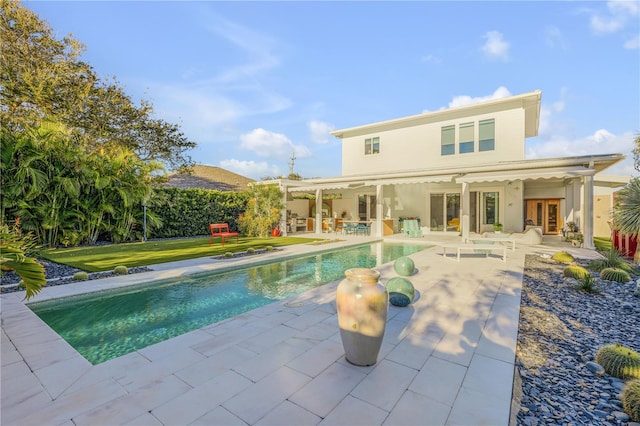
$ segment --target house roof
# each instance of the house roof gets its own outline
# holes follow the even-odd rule
[[[190,188],[198,188],[225,191],[242,191],[246,189],[248,184],[255,181],[254,180],[229,171],[218,167],[203,165],[194,165],[191,174],[173,173],[168,175],[168,181],[165,187]]]
[[[538,132],[540,114],[541,94],[540,90],[530,92],[505,98],[491,100],[468,105],[419,114],[365,125],[331,131],[332,135],[338,138],[350,137],[414,126],[463,118],[469,116],[519,108],[523,108],[525,112],[525,137],[537,136]]]
[[[401,172],[372,174],[342,177],[310,179],[298,181],[284,180],[272,181],[288,187],[288,192],[310,192],[318,190],[328,190],[351,189],[369,186],[411,183],[444,182],[460,183],[465,182],[481,182],[514,180],[563,179],[577,177],[599,173],[625,158],[624,154],[604,154],[596,155],[535,159],[499,162],[491,165],[483,165],[452,168],[434,168]]]

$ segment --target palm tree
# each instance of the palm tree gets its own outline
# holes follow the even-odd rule
[[[638,238],[640,234],[640,178],[634,178],[624,189],[619,192],[616,205],[613,212],[613,227],[621,233],[629,236]],[[634,256],[634,263],[640,264],[640,244],[637,244]]]
[[[30,234],[23,236],[19,226],[19,222],[17,219],[15,224],[12,228],[4,223],[0,224],[0,268],[2,271],[13,270],[20,276],[24,284],[26,291],[26,299],[30,298],[40,291],[46,283],[45,271],[43,265],[37,262],[36,259],[28,256],[29,251],[34,247],[33,239]]]

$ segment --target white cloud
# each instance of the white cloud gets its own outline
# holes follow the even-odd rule
[[[487,58],[492,59],[497,59],[505,61],[509,59],[509,52],[510,44],[503,39],[503,34],[497,31],[489,31],[483,37],[487,39],[485,43],[481,49]]]
[[[295,145],[286,135],[265,130],[261,128],[257,128],[248,133],[244,134],[240,136],[241,143],[240,147],[253,152],[260,157],[285,159],[290,157],[292,151],[295,152],[296,157],[301,158],[308,157],[312,154],[309,149],[302,145]]]
[[[421,58],[422,62],[433,63],[438,64],[442,63],[442,59],[433,55],[429,54],[430,55],[426,55]]]
[[[336,128],[333,125],[322,121],[313,120],[307,123],[310,133],[310,139],[314,142],[318,144],[327,144],[329,141],[330,132]]]
[[[220,161],[220,167],[239,174],[243,176],[252,178],[258,180],[267,176],[273,177],[281,175],[280,169],[274,165],[270,165],[266,162],[245,161],[245,160],[228,159]]]
[[[511,94],[509,90],[503,86],[500,86],[495,92],[490,95],[482,97],[472,97],[465,95],[455,96],[449,104],[449,108],[457,107],[462,106],[469,105],[481,102],[495,99],[499,99],[511,96]]]
[[[640,35],[636,35],[635,37],[630,39],[625,42],[623,46],[625,49],[629,49],[631,50],[636,49],[640,49]]]
[[[553,48],[558,47],[556,48],[566,49],[568,46],[568,42],[566,38],[562,32],[556,26],[548,28],[545,32],[545,39],[547,45]]]
[[[631,151],[633,148],[634,135],[629,132],[619,135],[613,134],[605,129],[599,129],[594,134],[578,139],[571,139],[560,136],[555,136],[543,141],[538,141],[527,145],[526,158],[551,158],[567,156],[594,155],[602,154],[621,153],[627,155],[627,159],[604,173],[631,175],[633,171],[633,163]]]
[[[636,17],[639,13],[639,4],[637,1],[621,0],[610,0],[607,4],[608,13],[603,15],[599,14],[592,14],[590,21],[590,26],[593,31],[598,34],[602,34],[613,33],[625,28],[630,19]]]

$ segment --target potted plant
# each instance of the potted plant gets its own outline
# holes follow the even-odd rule
[[[501,233],[503,229],[503,225],[501,223],[497,222],[496,221],[493,225],[494,232],[497,233]]]

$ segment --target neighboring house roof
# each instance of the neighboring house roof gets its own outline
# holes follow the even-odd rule
[[[218,167],[202,165],[194,165],[192,174],[173,173],[168,175],[168,181],[165,187],[188,188],[198,188],[225,191],[241,191],[246,189],[248,184],[255,181],[254,180],[226,170]]]

